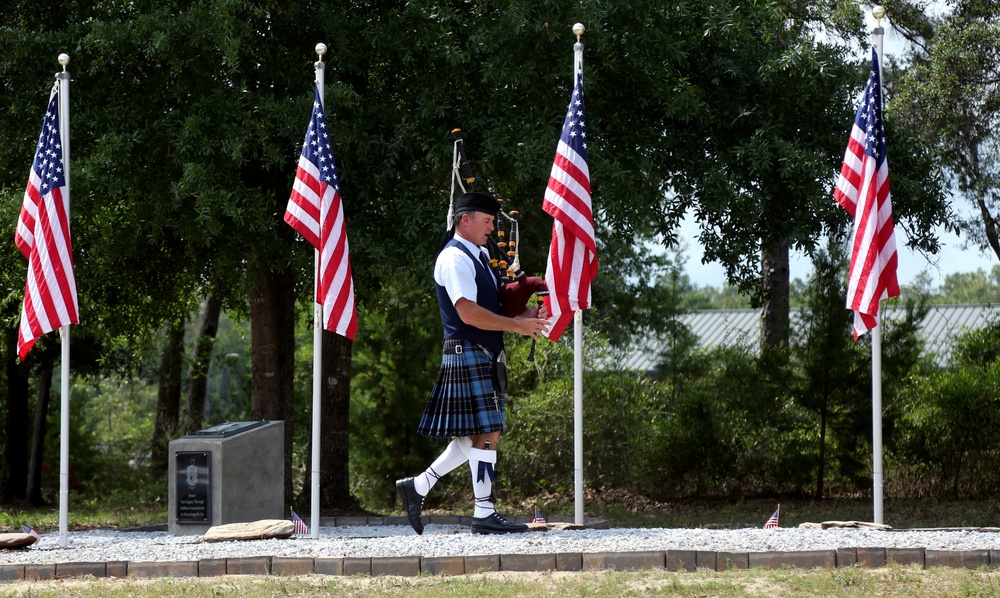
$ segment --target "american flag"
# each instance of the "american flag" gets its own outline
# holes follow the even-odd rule
[[[28,272],[18,334],[17,349],[20,358],[24,359],[39,336],[66,325],[79,323],[76,283],[74,275],[69,223],[69,194],[63,160],[63,149],[59,127],[59,98],[57,85],[52,90],[27,185],[15,233],[15,244],[28,261]]]
[[[897,277],[898,256],[895,242],[885,140],[878,55],[873,48],[871,70],[850,136],[841,171],[833,196],[854,219],[854,227],[846,307],[855,311],[854,326],[855,339],[876,326],[879,304],[882,299],[900,295]]]
[[[768,529],[780,527],[779,522],[779,510],[778,508],[766,522],[763,527],[764,529]]]
[[[303,535],[308,535],[309,531],[308,527],[300,517],[293,511],[291,511],[291,516],[294,530],[294,534]]]
[[[535,513],[531,523],[547,523],[544,517],[539,509],[536,504],[534,509]]]
[[[36,543],[41,540],[40,534],[32,527],[26,524],[22,524],[22,529],[24,533],[29,534],[35,538]]]
[[[598,270],[588,161],[582,73],[582,61],[578,59],[574,71],[574,88],[556,151],[543,203],[543,209],[554,217],[551,242],[547,261],[545,278],[550,294],[545,300],[552,321],[546,336],[556,342],[571,320],[575,311],[590,308],[591,284]]]
[[[320,252],[316,303],[322,305],[324,328],[353,340],[357,329],[357,315],[354,298],[354,290],[344,212],[340,195],[338,177],[322,104],[317,85],[310,123],[305,136],[293,186],[284,219],[291,226]]]

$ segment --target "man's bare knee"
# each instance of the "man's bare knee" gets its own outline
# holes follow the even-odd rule
[[[496,449],[500,436],[500,432],[494,432],[490,433],[471,436],[473,448],[482,449],[486,448],[486,443],[489,442],[489,447],[494,450]]]

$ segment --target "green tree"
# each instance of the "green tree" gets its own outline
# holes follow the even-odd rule
[[[995,326],[988,330],[976,331],[968,342],[957,343],[954,356],[955,367],[943,372],[915,376],[907,382],[906,392],[898,406],[900,411],[899,438],[895,450],[915,466],[924,483],[957,497],[963,494],[993,496],[1000,485],[996,477],[994,464],[999,450],[993,429],[1000,418],[1000,402],[997,397],[1000,374],[996,357],[997,330]],[[978,352],[980,342],[987,339],[991,345],[988,358],[982,360],[983,354]]]
[[[996,83],[1000,70],[1000,25],[996,20],[996,8],[992,3],[975,0],[953,0],[948,2],[942,16],[932,19],[903,19],[904,24],[912,29],[912,38],[917,41],[909,58],[911,65],[899,82],[897,109],[909,127],[921,137],[948,169],[952,183],[970,202],[976,215],[968,218],[956,218],[950,222],[955,231],[963,233],[980,248],[989,248],[1000,258],[1000,248],[996,220],[1000,198],[997,192],[1000,180],[1000,155],[995,131],[1000,118],[1000,105]]]
[[[936,302],[947,304],[1000,304],[1000,266],[994,266],[988,275],[982,268],[974,272],[948,274],[935,297]]]
[[[795,385],[797,402],[816,415],[816,471],[814,497],[821,500],[825,495],[828,479],[835,476],[856,481],[863,466],[857,444],[865,433],[865,423],[871,421],[869,405],[871,375],[860,346],[852,339],[850,330],[853,313],[844,308],[842,299],[846,292],[845,269],[845,252],[839,243],[831,239],[827,251],[817,253],[814,262],[815,269],[803,294],[804,306],[801,315],[803,331],[801,341],[795,344],[794,355],[796,364],[801,368],[801,380]],[[836,464],[829,473],[827,467],[830,462]]]
[[[379,303],[363,309],[360,316],[368,333],[358,339],[352,383],[352,410],[351,459],[353,475],[352,488],[369,504],[388,506],[396,501],[395,488],[390,482],[426,465],[440,449],[433,441],[416,436],[415,431],[434,380],[435,369],[439,363],[441,329],[435,300],[419,283],[420,277],[413,272],[401,275],[408,284],[386,284]]]
[[[253,416],[293,421],[295,301],[311,301],[312,252],[281,220],[312,95],[313,46],[328,43],[326,108],[341,177],[358,303],[377,305],[385,288],[408,281],[399,270],[413,271],[430,294],[429,273],[446,211],[452,155],[447,131],[461,126],[480,184],[523,212],[522,261],[530,273],[541,272],[551,221],[538,209],[572,80],[568,69],[574,21],[587,24],[585,77],[593,191],[606,268],[594,286],[595,322],[611,334],[657,315],[636,294],[657,297],[655,286],[642,278],[651,256],[632,247],[652,237],[671,243],[682,215],[691,208],[702,227],[707,256],[724,262],[731,280],[755,289],[761,252],[811,246],[823,226],[841,218],[824,190],[839,159],[850,113],[845,91],[863,82],[834,45],[818,44],[781,4],[725,1],[601,3],[510,0],[453,4],[428,0],[318,5],[302,0],[265,4],[244,0],[101,2],[22,0],[0,6],[0,66],[5,102],[0,128],[11,142],[0,148],[0,172],[20,181],[38,134],[33,120],[48,88],[53,53],[70,51],[74,78],[74,237],[86,326],[106,344],[101,355],[124,355],[152,339],[162,323],[192,316],[204,296],[218,297],[224,308],[249,312],[253,347]],[[351,351],[338,350],[328,373],[341,381],[350,374]],[[811,22],[839,3],[810,4],[801,20]],[[290,496],[292,430],[286,430],[286,495]],[[936,203],[910,203],[933,214]],[[345,460],[323,459],[332,467],[346,467]],[[901,198],[899,214],[906,219],[907,198]]]
[[[846,251],[850,248],[835,237],[830,237],[826,250],[816,253],[813,272],[801,294],[800,330],[791,347],[791,366],[786,377],[787,387],[797,404],[815,417],[808,435],[815,443],[815,452],[810,451],[814,465],[814,497],[822,500],[832,486],[863,487],[869,475],[872,385],[870,334],[855,340],[850,332],[854,313],[844,308],[843,298],[846,293]],[[905,304],[904,316],[890,324],[884,318],[879,321],[883,336],[882,380],[883,396],[883,435],[891,440],[896,414],[893,406],[902,399],[902,387],[921,362],[921,344],[917,333],[919,324],[927,312],[926,304],[918,297]]]

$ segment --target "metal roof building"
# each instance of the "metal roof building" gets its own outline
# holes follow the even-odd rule
[[[945,365],[949,357],[954,339],[966,331],[981,328],[1000,317],[1000,306],[984,305],[932,305],[921,324],[920,333],[926,354],[933,355],[939,365]],[[757,348],[759,344],[760,310],[752,309],[735,309],[731,310],[701,310],[681,315],[680,320],[698,337],[698,348],[706,348],[742,344]],[[651,372],[656,370],[664,343],[658,338],[649,337],[638,342],[625,353],[621,365],[626,370]],[[905,313],[903,306],[885,305],[883,309],[883,317],[890,321],[902,318]],[[800,309],[791,309],[790,314],[790,327],[794,331],[799,323]]]

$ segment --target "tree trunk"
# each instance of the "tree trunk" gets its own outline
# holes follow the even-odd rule
[[[322,370],[320,439],[320,505],[321,515],[332,516],[347,514],[357,514],[361,509],[357,499],[350,494],[349,475],[350,382],[353,342],[338,334],[324,330],[322,334]],[[311,432],[307,457],[307,478],[296,501],[297,509],[311,514],[311,462],[313,447]]]
[[[998,238],[997,224],[997,220],[992,214],[986,200],[986,193],[981,191],[977,191],[976,196],[976,202],[981,212],[982,220],[984,227],[984,233],[988,243],[996,256],[1000,259],[1000,238]]]
[[[787,344],[789,340],[789,289],[790,285],[789,248],[785,243],[770,250],[762,250],[762,259],[763,301],[761,317],[761,353]]]
[[[53,371],[54,365],[52,360],[46,359],[40,365],[38,375],[38,385],[36,401],[36,409],[28,473],[26,488],[27,501],[32,506],[42,506],[44,503],[41,492],[41,484],[42,466],[44,458],[44,442],[47,431],[47,411],[50,403]]]
[[[7,349],[4,353],[7,358],[5,363],[7,396],[5,402],[5,437],[3,462],[0,471],[0,503],[22,502],[25,498],[29,449],[29,440],[27,436],[28,406],[28,395],[29,389],[27,367],[24,362],[18,363],[15,349],[17,341],[17,326],[9,327],[5,336]]]
[[[825,460],[826,446],[825,446],[827,422],[827,412],[826,408],[820,408],[820,426],[819,451],[819,463],[815,496],[815,500],[822,500],[824,491],[825,477]]]
[[[294,326],[295,322],[293,284],[291,273],[287,271],[278,272],[269,271],[253,274],[255,283],[250,295],[251,330],[252,342],[252,388],[251,417],[255,420],[282,420],[284,424],[284,488],[286,500],[294,496],[292,485],[292,441],[294,437]]]
[[[184,420],[180,430],[184,433],[194,432],[202,427],[207,398],[208,374],[213,350],[217,334],[221,312],[221,303],[214,295],[210,295],[207,299],[200,326],[193,348],[192,361],[189,372],[188,385],[184,415]]]
[[[151,447],[151,467],[154,474],[163,474],[168,470],[169,442],[178,431],[185,324],[184,319],[170,323],[167,330],[159,375],[159,386],[157,402],[157,412]]]
[[[957,456],[956,464],[952,486],[952,497],[954,500],[958,500],[960,495],[960,475],[964,461],[964,457],[966,453],[962,450]]]

